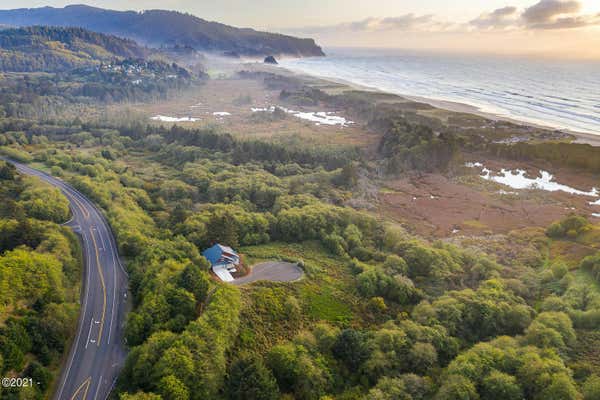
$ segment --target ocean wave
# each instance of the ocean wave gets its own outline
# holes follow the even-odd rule
[[[485,111],[516,119],[543,124],[557,128],[600,134],[600,64],[585,62],[579,63],[550,60],[529,60],[521,58],[509,59],[504,62],[498,62],[498,56],[466,56],[405,53],[398,51],[394,54],[377,54],[373,51],[366,55],[348,53],[344,50],[338,50],[330,57],[282,61],[284,67],[319,76],[344,80],[353,83],[397,94],[470,104]]]

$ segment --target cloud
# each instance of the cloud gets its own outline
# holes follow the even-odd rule
[[[570,29],[596,25],[600,25],[600,15],[583,15],[579,14],[582,7],[578,0],[541,0],[536,4],[526,9],[522,14],[522,18],[526,27],[530,29]]]
[[[503,29],[515,25],[518,21],[518,11],[517,7],[511,6],[500,8],[488,13],[486,13],[475,19],[469,22],[470,25],[477,28],[486,30],[491,29]]]
[[[400,30],[407,30],[425,28],[432,28],[438,24],[434,20],[434,15],[425,15],[417,16],[413,14],[406,14],[398,17],[391,17],[380,19],[377,24],[378,30],[387,30],[391,29]]]
[[[579,12],[581,8],[580,2],[576,0],[541,0],[536,4],[526,9],[522,15],[523,19],[530,24],[540,24],[551,23],[558,16],[566,14],[573,14]]]
[[[290,33],[315,35],[327,33],[352,32],[375,32],[388,31],[411,32],[459,32],[511,30],[570,29],[592,26],[600,26],[600,15],[586,15],[580,13],[582,6],[580,0],[541,0],[526,9],[520,9],[514,6],[508,6],[491,11],[465,23],[444,21],[431,14],[417,15],[410,13],[395,17],[378,18],[372,17],[361,20],[334,25],[308,27],[293,29],[287,29]]]
[[[329,34],[343,32],[368,33],[389,31],[402,32],[446,32],[459,28],[460,24],[453,23],[439,20],[432,14],[418,15],[410,13],[395,17],[389,17],[381,18],[371,17],[356,21],[333,25],[317,26],[313,26],[298,28],[286,29],[287,33],[312,35],[325,34]]]
[[[293,31],[305,33],[321,33],[345,31],[362,32],[389,31],[387,30],[404,31],[423,31],[440,30],[449,25],[447,23],[436,21],[433,15],[429,14],[425,15],[417,15],[410,13],[395,17],[377,18],[371,17],[356,21],[327,26],[315,26],[296,29]]]
[[[336,33],[342,31],[365,32],[402,31],[417,31],[421,32],[430,31],[440,31],[448,28],[451,24],[445,22],[437,21],[434,16],[430,14],[422,15],[416,15],[411,13],[402,15],[395,17],[377,18],[373,17],[367,18],[361,20],[334,25],[312,26],[287,30],[293,33],[310,34]]]

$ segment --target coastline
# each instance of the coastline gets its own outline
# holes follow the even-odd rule
[[[476,115],[494,121],[503,121],[513,123],[517,125],[536,128],[551,131],[561,131],[574,137],[572,143],[579,144],[588,144],[595,147],[600,147],[600,135],[592,133],[577,131],[570,129],[555,127],[547,125],[542,122],[534,122],[518,119],[503,115],[485,111],[476,105],[446,100],[441,100],[418,96],[414,96],[390,92],[378,88],[358,84],[346,80],[309,74],[305,72],[296,71],[285,66],[279,65],[277,66],[266,66],[268,71],[281,73],[282,71],[293,76],[304,79],[318,80],[322,82],[334,83],[345,86],[351,89],[371,92],[376,93],[382,93],[396,96],[400,99],[424,103],[446,111]],[[263,63],[260,67],[265,67]]]

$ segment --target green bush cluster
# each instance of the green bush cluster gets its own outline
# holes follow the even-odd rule
[[[547,235],[552,238],[576,238],[590,229],[591,225],[586,218],[578,215],[570,215],[564,219],[549,226],[546,232]]]

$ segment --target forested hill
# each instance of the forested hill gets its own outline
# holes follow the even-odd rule
[[[320,56],[324,55],[320,47],[316,45],[313,39],[302,39],[284,35],[257,31],[250,29],[241,29],[215,22],[210,22],[191,15],[172,11],[152,10],[141,12],[108,10],[81,5],[74,5],[61,8],[46,7],[30,9],[0,10],[0,23],[16,26],[45,25],[68,26],[77,26],[100,32],[112,34],[133,39],[139,42],[158,47],[178,45],[191,47],[197,50],[233,53],[251,56],[277,55],[282,54],[300,56]]]
[[[74,68],[95,65],[105,61],[112,61],[116,59],[144,58],[148,51],[131,40],[89,31],[81,28],[68,28],[35,26],[23,28],[0,30],[0,71],[7,72],[56,72],[69,70]]]

